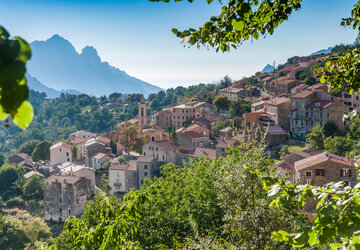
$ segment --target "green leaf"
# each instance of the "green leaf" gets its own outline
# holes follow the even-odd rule
[[[326,83],[325,76],[322,76],[320,79],[320,81],[322,84]]]
[[[232,26],[236,29],[234,30],[241,31],[243,30],[245,26],[245,22],[241,20],[239,21],[238,21],[235,19],[232,20]]]
[[[34,115],[33,110],[33,108],[29,102],[25,101],[20,105],[20,106],[17,111],[17,112],[13,117],[13,122],[18,126],[23,129],[26,129],[32,120]]]
[[[19,37],[14,37],[15,40],[17,40],[20,46],[20,50],[17,59],[20,60],[25,63],[31,58],[31,49],[28,43],[21,38]]]
[[[0,120],[4,120],[10,115],[8,114],[3,111],[3,108],[0,104]]]

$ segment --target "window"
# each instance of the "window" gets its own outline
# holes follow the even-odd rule
[[[61,148],[59,150],[61,153]]]
[[[146,177],[148,173],[146,172],[144,174]]]
[[[327,118],[331,117],[330,116],[330,113],[327,113]]]
[[[156,147],[156,151],[158,151],[158,147]]]
[[[146,169],[147,171],[148,166],[146,165],[144,165],[144,169]]]
[[[62,212],[62,208],[59,208],[59,212]]]
[[[149,146],[149,150],[151,150],[151,146]]]
[[[316,176],[324,176],[324,169],[316,169]]]
[[[349,169],[341,169],[340,173],[340,177],[351,177],[351,170]]]
[[[154,141],[155,141],[155,137],[153,135],[151,140]]]
[[[143,182],[145,181],[141,180],[141,184],[145,183]]]
[[[69,213],[70,215],[71,211],[69,208]]]
[[[305,173],[306,177],[311,177],[312,176],[312,172],[310,171],[306,171],[306,175]]]
[[[59,203],[63,202],[62,201],[61,197],[59,200]]]
[[[165,156],[163,154],[162,159],[165,160]]]
[[[69,156],[69,152],[66,152],[66,156]]]
[[[144,156],[146,156],[146,152],[144,152]]]
[[[119,171],[118,173],[117,171],[116,176],[119,177],[120,175]]]

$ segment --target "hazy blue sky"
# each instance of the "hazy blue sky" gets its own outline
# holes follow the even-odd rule
[[[246,42],[240,49],[227,53],[217,53],[213,50],[190,48],[185,48],[180,44],[180,40],[171,33],[171,27],[181,29],[199,26],[211,16],[219,13],[220,5],[216,3],[208,5],[205,0],[198,0],[193,3],[184,2],[178,3],[156,3],[145,0],[0,0],[0,24],[6,27],[12,35],[20,35],[30,42],[37,40],[45,40],[55,34],[59,34],[71,42],[79,52],[87,45],[94,45],[102,59],[136,77],[164,88],[181,85],[185,86],[202,82],[206,83],[219,80],[223,76],[228,75],[234,79],[240,79],[262,69],[268,63],[283,63],[287,58],[297,55],[301,56],[341,43],[352,43],[355,38],[355,32],[351,30],[346,30],[339,25],[342,17],[348,17],[355,0],[304,0],[302,9],[291,16],[289,21],[284,23],[276,30],[274,35],[252,42]]]

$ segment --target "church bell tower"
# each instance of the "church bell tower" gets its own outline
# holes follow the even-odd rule
[[[145,96],[141,95],[141,99],[139,104],[138,105],[138,123],[140,130],[141,133],[144,127],[147,123],[147,107],[145,102],[144,97]]]

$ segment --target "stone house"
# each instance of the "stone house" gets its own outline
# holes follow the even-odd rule
[[[206,132],[200,133],[193,131],[184,131],[186,132],[182,132],[177,135],[177,141],[179,145],[186,146],[191,146],[196,147],[207,148],[209,145],[209,136],[204,133]]]
[[[216,159],[220,158],[222,156],[226,156],[227,154],[227,152],[226,152],[229,147],[235,145],[233,146],[239,145],[240,141],[237,139],[223,139],[219,141],[218,142],[215,146],[216,158]]]
[[[301,83],[299,81],[292,78],[286,77],[281,77],[275,80],[277,83],[277,88],[278,86],[276,93],[292,94],[291,93],[291,89],[295,87]]]
[[[179,148],[179,149],[176,153],[176,163],[175,163],[177,166],[184,167],[184,163],[190,163],[192,159],[193,160],[197,160],[201,158],[203,158],[215,160],[216,158],[216,150],[212,149],[199,148],[186,146],[184,146]]]
[[[91,163],[90,165],[95,168],[97,169],[102,167],[103,164],[108,161],[112,159],[113,158],[108,155],[103,153],[99,153],[90,158]]]
[[[175,158],[176,158],[175,154],[177,150],[176,146],[173,142],[169,141],[151,141],[149,142],[143,146],[143,150],[142,151],[144,156],[156,158],[159,162],[172,163],[176,164],[175,163]]]
[[[87,200],[91,197],[92,193],[90,184],[90,180],[84,177],[71,176],[65,175],[52,175],[44,180],[44,219],[47,221],[55,221],[60,223],[65,221],[68,218],[72,216],[80,216],[83,210]]]
[[[305,137],[307,133],[311,132],[312,128],[317,124],[323,125],[329,121],[333,122],[339,126],[339,129],[343,129],[344,127],[342,119],[343,113],[347,110],[345,105],[337,101],[335,97],[326,92],[320,91],[302,91],[304,92],[297,93],[291,96],[290,103],[290,129],[292,136],[299,137]]]
[[[316,61],[312,59],[305,59],[299,62],[300,67],[306,68],[310,67],[316,63]]]
[[[358,181],[357,177],[358,173],[355,162],[345,157],[343,157],[333,154],[326,152],[321,153],[299,161],[295,162],[295,179],[297,183],[304,184],[308,184],[316,186],[322,186],[328,183],[333,182],[338,182],[343,181],[347,185],[354,186]]]
[[[51,174],[53,174],[67,176],[71,176],[84,177],[90,180],[90,186],[91,190],[94,190],[96,184],[95,181],[95,170],[92,168],[86,167],[82,165],[78,165],[70,162],[66,162],[56,167],[56,171]]]
[[[88,139],[86,139],[78,137],[72,137],[74,138],[70,138],[69,141],[70,142],[76,146],[76,151],[77,149],[76,156],[76,161],[80,161],[84,159],[85,155],[85,144]]]
[[[13,155],[8,158],[8,162],[9,164],[13,164],[14,163],[22,166],[25,168],[30,170],[31,169],[34,167],[34,164],[31,156],[30,156],[25,153],[20,153]]]
[[[274,125],[279,126],[288,131],[290,130],[290,120],[289,116],[290,110],[290,101],[288,98],[284,97],[277,97],[271,99],[267,101],[265,101],[265,105],[264,110],[266,114],[270,115],[270,119],[274,122]]]
[[[234,135],[235,137],[235,130],[231,127],[227,127],[219,131],[220,140],[231,139]]]
[[[267,128],[267,132],[266,137],[265,139],[268,144],[269,148],[270,147],[278,146],[287,142],[289,138],[288,139],[288,134],[284,129],[279,126],[270,126]]]
[[[93,162],[91,160],[93,157],[99,153],[110,155],[112,150],[103,143],[99,142],[95,138],[88,140],[85,144],[85,165],[91,167]]]
[[[142,134],[146,136],[147,140],[147,142],[154,141],[160,141],[169,140],[169,136],[167,132],[166,134],[160,127],[156,125],[151,125],[153,126],[149,126],[144,129],[143,128]]]
[[[162,129],[166,129],[171,128],[172,124],[172,109],[170,108],[166,108],[168,109],[164,109],[156,114],[155,119],[155,124],[162,128]]]
[[[53,144],[50,148],[50,165],[52,166],[66,162],[72,162],[73,160],[72,152],[73,150],[73,146],[67,143],[63,142],[58,142],[60,143]]]
[[[96,134],[85,130],[81,130],[79,131],[78,131],[74,133],[70,134],[69,139],[77,138],[90,139],[95,138],[96,136]]]
[[[137,184],[137,188],[139,188],[139,189],[143,186],[145,178],[147,178],[151,177],[154,173],[154,172],[158,170],[158,168],[157,159],[153,157],[140,156],[136,161],[136,168]]]
[[[295,162],[305,159],[318,154],[322,153],[323,152],[318,150],[312,149],[305,149],[305,150],[297,152],[292,153],[286,156],[274,165],[277,169],[277,174],[280,176],[284,176],[288,173],[290,173],[290,177],[293,182],[295,182],[294,176],[295,174]]]
[[[360,110],[360,93],[352,94],[344,93],[343,91],[342,96],[342,102],[350,107],[351,107],[358,111]]]
[[[125,193],[131,189],[132,188],[136,188],[137,186],[136,169],[136,162],[132,160],[126,164],[122,164],[118,162],[114,161],[112,163],[109,169],[109,180],[108,184],[110,188],[109,195],[113,195],[116,193]]]
[[[198,102],[194,101],[194,102],[187,103],[172,107],[172,125],[177,129],[183,127],[185,122],[187,122],[197,118],[203,117],[207,114],[211,113],[213,109],[212,105],[209,104],[204,102]]]

